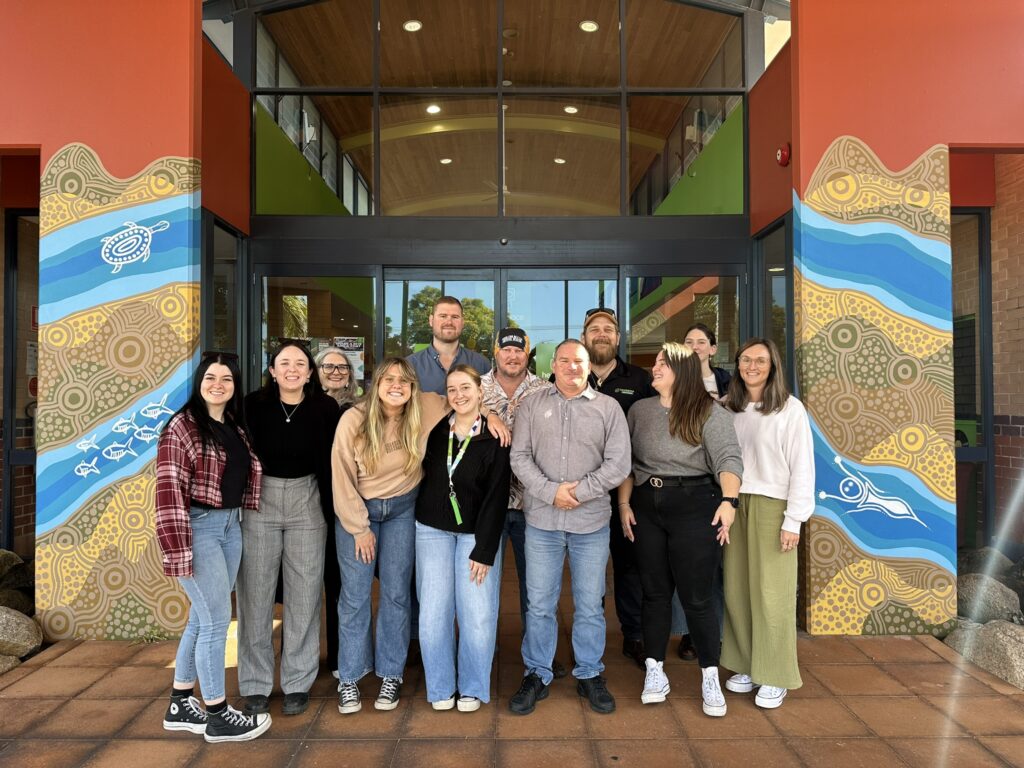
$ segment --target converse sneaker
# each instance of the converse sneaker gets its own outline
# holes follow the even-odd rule
[[[339,700],[338,709],[341,714],[348,714],[358,712],[361,708],[361,695],[357,683],[353,682],[343,682],[338,685]]]
[[[481,706],[480,698],[468,696],[460,696],[457,703],[458,711],[463,712],[471,712],[479,710]]]
[[[456,698],[455,694],[450,695],[447,699],[431,702],[432,710],[439,711],[447,711],[453,709],[456,705]]]
[[[773,709],[781,706],[788,690],[780,687],[765,685],[761,685],[755,697],[755,704],[760,707],[768,709]]]
[[[648,704],[664,702],[670,690],[669,682],[663,668],[663,662],[648,657],[645,661],[646,669],[646,675],[641,700],[643,704]]]
[[[395,677],[385,677],[382,681],[380,690],[377,698],[374,704],[375,709],[388,711],[393,710],[398,706],[399,700],[400,687],[402,682],[401,678]]]
[[[208,719],[208,714],[201,706],[199,701],[195,696],[181,697],[172,696],[163,721],[163,729],[171,731],[185,731],[196,734],[203,734],[206,730]]]
[[[210,714],[204,737],[208,743],[229,742],[237,742],[253,740],[268,730],[271,724],[271,714],[245,715],[229,705],[222,711]]]
[[[745,674],[733,674],[725,683],[725,687],[732,692],[741,693],[749,693],[756,687],[751,677]]]
[[[707,715],[713,717],[721,717],[725,715],[727,710],[726,702],[720,686],[718,667],[708,667],[702,669],[702,684],[703,712]]]

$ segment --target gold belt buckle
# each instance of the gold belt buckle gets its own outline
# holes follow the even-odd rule
[[[652,487],[657,488],[663,488],[663,480],[658,477],[652,476],[649,480]]]

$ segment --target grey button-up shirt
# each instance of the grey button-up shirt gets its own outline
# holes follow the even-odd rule
[[[521,403],[516,416],[511,455],[512,469],[525,487],[524,510],[528,524],[538,528],[584,534],[593,532],[608,525],[611,513],[609,492],[621,484],[631,470],[631,445],[626,419],[619,404],[612,398],[598,393],[589,387],[579,396],[567,400],[556,387],[535,393]],[[560,483],[579,481],[574,492],[581,505],[571,510],[557,509],[553,502]]]
[[[446,396],[446,383],[447,371],[440,362],[440,356],[432,343],[424,349],[411,355],[406,358],[416,372],[422,390]],[[482,375],[490,370],[490,363],[484,356],[459,344],[458,351],[452,363],[453,367],[458,364],[468,364]]]

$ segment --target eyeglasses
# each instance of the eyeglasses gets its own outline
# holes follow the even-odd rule
[[[754,358],[743,356],[738,359],[741,366],[748,366],[755,365],[758,367],[765,367],[769,365],[771,361],[770,358],[762,357]]]
[[[205,361],[212,359],[220,359],[237,362],[239,358],[238,354],[231,352],[218,351],[214,350],[210,350],[201,353],[200,360]]]
[[[610,315],[614,319],[616,316],[615,310],[610,308],[604,307],[595,307],[597,308],[588,309],[585,314],[585,319],[589,319],[593,315],[598,313],[602,313]]]
[[[336,373],[343,373],[350,370],[350,366],[347,364],[335,364],[325,363],[320,366],[320,370],[329,375]]]

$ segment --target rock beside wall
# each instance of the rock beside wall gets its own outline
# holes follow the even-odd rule
[[[1003,680],[1024,690],[1024,626],[1005,621],[998,620],[982,625],[966,623],[946,637],[944,642],[968,660]]]
[[[42,631],[35,620],[11,608],[0,607],[0,656],[13,656],[20,659],[38,650],[41,646],[43,638]]]
[[[979,623],[985,623],[995,620],[1005,620],[1010,621],[1019,620],[1021,615],[1021,606],[1020,597],[1013,590],[991,577],[981,574],[963,574],[958,579],[958,614]]]

